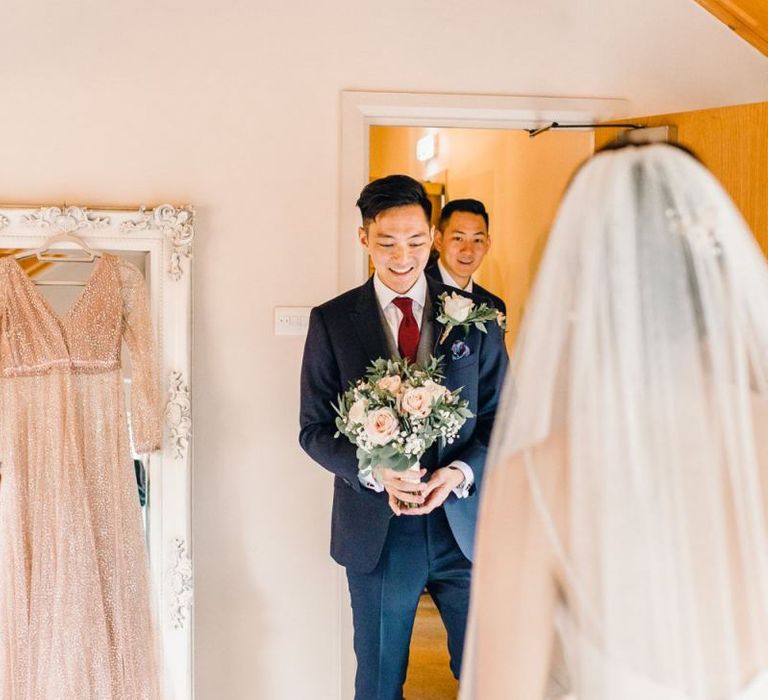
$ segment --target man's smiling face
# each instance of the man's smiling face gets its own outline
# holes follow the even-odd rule
[[[446,223],[443,231],[436,232],[435,246],[440,253],[441,261],[454,280],[464,288],[480,265],[490,246],[490,240],[485,222],[482,216],[473,213],[461,211],[454,211]]]
[[[378,276],[387,287],[400,294],[406,293],[416,282],[427,264],[432,240],[432,228],[421,206],[415,204],[388,209],[382,212],[366,226],[359,229],[360,241],[370,254]]]

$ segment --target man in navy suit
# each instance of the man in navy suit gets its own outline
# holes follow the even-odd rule
[[[312,309],[302,365],[301,385],[300,444],[317,463],[335,475],[330,555],[346,569],[353,611],[355,653],[358,664],[355,684],[356,700],[401,700],[406,673],[411,632],[419,598],[425,586],[434,599],[447,630],[452,672],[459,678],[467,614],[475,524],[488,444],[507,361],[500,328],[494,323],[487,324],[487,334],[471,326],[468,335],[456,327],[442,344],[438,343],[444,329],[437,321],[440,294],[451,289],[424,275],[433,234],[430,224],[431,205],[421,184],[407,176],[395,175],[371,182],[363,190],[357,203],[363,219],[358,238],[373,260],[377,272],[364,284]],[[445,385],[451,389],[460,388],[473,413],[452,445],[435,445],[422,457],[420,472],[399,473],[378,466],[367,480],[359,475],[355,447],[344,438],[336,438],[334,402],[379,357],[406,357],[424,363],[432,355],[445,355]],[[412,508],[399,508],[398,500],[416,505]]]
[[[439,280],[445,284],[484,298],[485,302],[506,314],[506,306],[502,299],[476,283],[472,278],[488,251],[491,243],[489,232],[489,216],[483,203],[475,199],[459,199],[451,201],[442,209],[434,243],[437,254],[428,264],[425,271],[427,275]]]

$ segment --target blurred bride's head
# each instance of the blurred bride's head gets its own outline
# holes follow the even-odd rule
[[[727,193],[709,170],[687,150],[668,144],[616,146],[597,153],[580,168],[571,181],[558,211],[527,307],[512,365],[518,409],[509,444],[523,445],[547,434],[553,417],[568,406],[569,397],[575,397],[580,408],[604,416],[627,410],[628,402],[652,411],[654,395],[692,396],[701,389],[703,378],[731,383],[740,375],[768,391],[768,326],[762,310],[768,294],[768,268],[750,230]]]
[[[584,320],[592,308],[617,333],[634,323],[648,331],[647,340],[685,336],[691,329],[700,338],[734,300],[728,295],[734,255],[758,256],[748,228],[726,192],[690,149],[676,144],[611,145],[599,151],[577,171],[566,193],[549,245],[553,257],[564,256],[570,263],[572,280],[573,318]]]

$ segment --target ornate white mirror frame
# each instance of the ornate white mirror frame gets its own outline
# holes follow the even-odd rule
[[[145,254],[145,269],[158,345],[165,412],[165,432],[162,451],[151,456],[149,467],[149,507],[147,511],[147,535],[154,590],[154,605],[161,636],[166,690],[174,700],[191,700],[193,695],[192,622],[193,575],[190,551],[191,515],[191,435],[192,423],[190,398],[191,298],[191,257],[194,232],[194,212],[190,206],[177,207],[165,203],[154,208],[122,209],[85,208],[74,206],[52,207],[0,206],[0,249],[27,249],[36,247],[54,233],[74,233],[94,249]]]

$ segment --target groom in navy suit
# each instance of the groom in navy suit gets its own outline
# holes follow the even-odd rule
[[[396,175],[373,181],[364,188],[357,203],[363,218],[358,238],[373,260],[377,272],[364,284],[312,309],[302,368],[301,383],[300,445],[317,462],[335,475],[330,555],[346,569],[352,605],[357,666],[355,700],[401,700],[406,673],[411,633],[419,598],[425,586],[433,598],[447,630],[452,673],[459,678],[467,615],[475,525],[488,443],[508,358],[498,324],[488,323],[484,334],[473,326],[467,335],[457,327],[440,343],[444,327],[435,320],[439,313],[439,295],[453,290],[424,275],[433,235],[430,223],[431,205],[422,185],[408,176]],[[425,363],[431,355],[444,355],[445,386],[453,390],[460,388],[473,413],[452,445],[435,445],[421,458],[422,471],[403,473],[377,467],[367,479],[359,475],[355,447],[344,438],[336,439],[334,402],[378,357],[405,357]],[[411,502],[415,507],[401,510],[397,501]],[[468,295],[477,305],[484,300]]]

